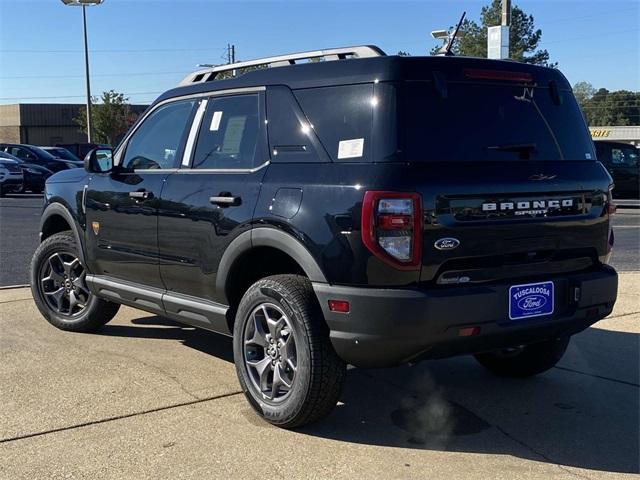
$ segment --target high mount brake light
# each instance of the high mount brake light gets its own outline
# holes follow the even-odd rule
[[[479,80],[492,80],[518,82],[531,83],[534,81],[533,77],[530,73],[509,71],[493,70],[469,69],[465,69],[464,73],[467,78]]]
[[[420,267],[422,258],[422,217],[421,196],[416,193],[410,193],[379,191],[366,191],[364,197],[362,211],[361,233],[363,242],[368,249],[378,258],[397,269],[406,270],[414,270]]]

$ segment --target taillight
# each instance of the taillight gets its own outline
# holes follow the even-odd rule
[[[362,240],[366,247],[377,257],[398,269],[411,270],[418,268],[421,263],[422,241],[422,219],[421,196],[416,193],[406,193],[379,191],[367,191],[364,196],[362,212]]]

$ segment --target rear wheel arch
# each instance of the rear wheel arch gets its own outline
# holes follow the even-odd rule
[[[228,317],[229,327],[233,328],[235,311],[242,297],[251,285],[263,278],[274,275],[287,274],[293,274],[303,276],[314,282],[326,282],[326,278],[309,252],[299,241],[289,234],[281,231],[269,228],[258,228],[243,233],[232,242],[226,250],[220,263],[216,280],[216,289],[220,292],[224,292],[231,313]]]

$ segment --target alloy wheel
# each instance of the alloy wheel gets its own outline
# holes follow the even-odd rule
[[[259,391],[265,401],[273,403],[278,403],[284,400],[290,393],[294,384],[298,363],[295,334],[291,325],[291,321],[281,308],[271,303],[262,303],[253,310],[245,326],[243,340],[245,366],[255,390]]]
[[[40,269],[40,288],[47,306],[61,316],[76,317],[84,310],[91,296],[85,281],[86,271],[76,256],[66,252],[56,252],[49,256]]]

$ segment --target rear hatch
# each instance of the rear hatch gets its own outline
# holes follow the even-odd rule
[[[520,277],[530,278],[592,268],[608,251],[608,229],[607,196],[611,178],[598,162],[588,130],[566,79],[555,70],[507,62],[457,59],[441,71],[420,72],[419,62],[407,69],[412,79],[397,85],[402,152],[409,165],[409,184],[422,195],[424,219],[421,280],[444,285],[487,282]]]

